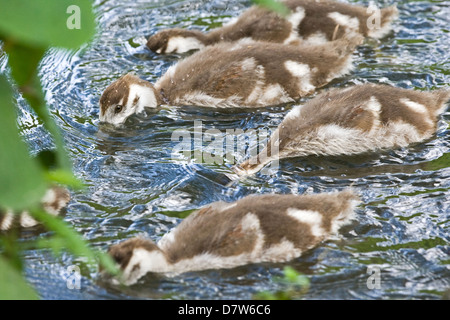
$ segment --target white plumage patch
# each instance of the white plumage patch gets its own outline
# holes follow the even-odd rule
[[[442,103],[437,110],[436,109],[434,113],[436,117],[437,116],[438,116],[446,111],[448,107],[447,108],[447,103],[448,99],[450,99],[450,94],[449,92],[449,97],[448,96],[447,101]],[[448,91],[450,92],[450,90]]]
[[[161,239],[158,241],[157,245],[163,250],[174,243],[175,239],[175,234],[174,234],[176,229],[175,229],[163,235]]]
[[[250,255],[248,253],[244,253],[239,255],[225,257],[216,255],[209,253],[204,253],[195,256],[189,259],[183,259],[174,264],[169,272],[169,275],[174,275],[188,271],[196,270],[197,271],[210,269],[225,268],[230,268],[242,265],[247,263],[251,261]]]
[[[308,65],[296,62],[296,61],[289,60],[284,63],[287,70],[295,77],[301,78],[302,77],[306,77],[310,75],[310,69]]]
[[[47,204],[53,203],[57,200],[56,197],[56,192],[52,189],[48,189],[43,198],[42,197],[42,202],[45,203],[49,203]]]
[[[365,106],[366,110],[367,110],[371,111],[374,115],[378,116],[379,115],[381,111],[381,107],[382,107],[380,103],[376,98],[377,97],[372,96]]]
[[[251,45],[255,43],[256,41],[252,39],[254,38],[249,37],[245,37],[231,43],[229,43],[229,46],[225,49],[228,51],[233,51],[242,49],[243,47],[247,45]]]
[[[284,42],[285,44],[289,44],[290,42],[295,41],[299,38],[298,31],[298,27],[302,20],[304,19],[305,15],[305,11],[303,7],[297,7],[295,12],[290,15],[287,17],[287,21],[291,24],[291,30],[290,34],[286,40]]]
[[[251,58],[247,58],[241,62],[241,67],[243,71],[250,70],[254,70],[255,74],[256,82],[252,91],[246,99],[246,104],[256,104],[259,102],[258,100],[262,94],[262,91],[265,84],[265,68],[261,65],[257,65],[255,59]]]
[[[279,262],[283,262],[291,260],[301,255],[302,251],[295,247],[293,243],[287,240],[284,240],[279,243],[271,246],[269,248],[265,249],[263,254],[260,260],[262,261]]]
[[[67,204],[67,199],[65,198],[58,198],[58,196],[54,189],[48,189],[42,200],[42,203],[45,210],[49,213],[56,216],[60,214],[61,209]],[[55,204],[57,204],[56,206],[55,208]]]
[[[275,103],[286,103],[294,101],[279,84],[274,84],[264,87],[264,79],[260,79],[262,80],[258,80],[256,85],[245,101],[247,104],[254,105],[260,105],[264,106],[269,105]]]
[[[338,24],[342,26],[347,27],[353,30],[355,30],[359,29],[359,22],[358,18],[354,17],[353,18],[347,15],[342,14],[338,12],[332,12],[327,15],[332,19]]]
[[[415,112],[420,113],[423,115],[423,121],[427,123],[428,125],[433,126],[433,122],[429,117],[429,113],[428,108],[424,105],[413,101],[407,98],[403,98],[399,100],[401,101],[400,102],[405,105],[411,110]]]
[[[140,113],[144,111],[145,107],[156,108],[157,102],[154,91],[150,87],[143,86],[136,84],[131,84],[129,88],[129,92],[127,104],[127,109],[134,109],[134,113]],[[136,98],[138,98],[138,101],[136,105],[133,105]]]
[[[301,250],[295,248],[292,242],[285,240],[277,244],[273,245],[266,249],[258,248],[250,252],[245,252],[241,254],[233,256],[220,256],[209,253],[203,253],[195,256],[189,259],[184,259],[179,261],[166,270],[168,276],[172,276],[181,273],[194,270],[198,271],[208,269],[231,268],[247,264],[248,263],[271,262],[281,262],[290,260],[301,255]]]
[[[380,115],[382,106],[380,102],[375,98],[377,97],[372,96],[369,101],[365,104],[365,109],[369,111],[373,114],[374,118],[374,122],[371,130],[375,130],[380,127],[381,123],[380,122]]]
[[[325,125],[320,127],[318,131],[317,135],[321,140],[326,141],[330,139],[340,139],[345,140],[349,139],[348,143],[353,144],[353,142],[351,142],[352,138],[353,137],[360,131],[356,129],[346,128],[345,128],[335,124],[328,124],[330,125]]]
[[[26,212],[22,212],[20,216],[20,223],[21,227],[27,228],[36,226],[39,223],[34,219]]]
[[[260,223],[258,217],[254,214],[249,212],[243,217],[241,222],[242,230],[245,231],[253,229],[254,230],[261,232],[260,227]]]
[[[280,84],[273,84],[265,87],[265,68],[261,65],[257,65],[255,60],[252,58],[248,58],[250,59],[245,59],[242,63],[242,70],[255,70],[256,78],[256,82],[254,87],[252,91],[245,100],[246,104],[255,105],[264,105],[273,104],[275,100],[277,103],[285,103],[293,101],[287,94]]]
[[[256,104],[260,101],[259,97],[260,98],[262,94],[262,86],[264,83],[262,80],[261,82],[256,84],[256,85],[252,91],[245,100],[246,104]]]
[[[257,67],[256,60],[253,58],[247,58],[241,61],[241,67],[243,71],[249,70],[253,70],[260,66],[258,65]]]
[[[122,275],[124,283],[128,285],[135,283],[138,279],[144,275],[149,272],[165,272],[170,271],[170,265],[168,264],[164,255],[162,252],[157,250],[149,251],[143,248],[135,248],[130,259],[128,264],[124,270]]]
[[[257,216],[249,211],[243,218],[241,223],[242,231],[245,233],[252,233],[257,235],[257,238],[254,246],[252,252],[249,252],[250,256],[255,257],[259,256],[262,250],[263,250],[264,242],[264,235],[260,226],[260,222]]]
[[[194,37],[189,37],[175,36],[169,38],[168,43],[166,49],[166,53],[184,53],[189,51],[192,50],[200,49],[204,47],[204,44],[200,41]]]
[[[267,86],[263,92],[260,103],[259,104],[267,105],[269,104],[273,104],[275,100],[278,103],[285,103],[295,101],[287,95],[286,91],[282,88],[280,84],[273,84],[268,86]]]
[[[215,108],[236,108],[241,106],[241,97],[236,96],[232,96],[225,99],[221,98],[217,98],[204,93],[200,91],[194,91],[174,99],[174,104],[189,105],[196,105]]]
[[[333,124],[320,126],[315,132],[311,132],[296,143],[302,146],[302,150],[292,150],[294,154],[303,155],[317,154],[318,155],[329,155],[354,154],[364,152],[376,148],[377,141],[372,137],[363,134],[363,132],[357,129],[346,128]]]
[[[413,111],[416,112],[424,114],[427,114],[428,112],[428,111],[427,107],[422,104],[415,102],[407,98],[402,98],[401,97],[400,102],[405,105]]]
[[[365,133],[357,129],[345,128],[334,124],[321,126],[316,132],[315,139],[311,140],[311,137],[306,137],[302,144],[305,150],[297,150],[298,155],[305,154],[338,155],[341,154],[354,154],[381,149],[397,147],[405,147],[412,143],[418,142],[422,141],[430,136],[432,132],[419,133],[415,126],[401,121],[397,121],[389,124],[389,125],[376,128],[368,133]]]
[[[388,140],[393,146],[397,146],[404,147],[412,143],[419,142],[431,136],[431,131],[421,134],[414,125],[401,121],[397,121],[390,124],[389,129],[389,135],[386,135],[386,140]]]
[[[322,216],[319,212],[307,210],[301,210],[293,208],[289,208],[287,211],[287,214],[298,221],[307,225],[310,226],[311,232],[312,235],[318,238],[325,236],[325,232],[322,227]]]
[[[311,45],[320,45],[328,43],[328,40],[326,35],[322,32],[317,32],[311,35],[302,42],[302,44]]]
[[[11,211],[7,211],[2,221],[0,226],[0,230],[5,231],[11,228],[14,220],[14,213]]]
[[[292,119],[299,118],[301,113],[301,108],[302,110],[303,105],[297,105],[292,108],[286,116],[285,119]]]
[[[296,61],[289,60],[284,63],[284,65],[287,71],[291,73],[294,77],[298,78],[298,82],[299,88],[302,93],[307,93],[315,90],[315,88],[311,83],[311,71],[309,66],[308,65],[296,62]]]

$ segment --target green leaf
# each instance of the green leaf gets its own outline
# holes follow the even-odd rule
[[[280,290],[273,293],[268,291],[264,291],[257,293],[254,297],[255,299],[272,300],[292,300],[300,298],[309,290],[310,284],[308,277],[299,273],[293,268],[289,266],[285,266],[283,270],[284,278],[275,278],[275,280],[281,284],[285,288],[282,290]]]
[[[287,6],[282,3],[274,0],[252,0],[253,3],[260,6],[275,12],[281,15],[282,16],[287,16],[290,12],[289,8],[285,7]]]
[[[58,170],[53,170],[46,173],[47,179],[52,182],[55,182],[59,184],[65,185],[77,190],[81,190],[85,188],[84,184],[79,180],[75,177],[71,171],[56,169]]]
[[[285,278],[288,282],[295,283],[296,283],[297,279],[299,275],[299,274],[296,270],[289,266],[286,266],[283,270]]]
[[[9,264],[7,260],[0,256],[0,300],[36,300],[39,298],[37,294],[33,288],[26,282],[20,271],[16,270],[13,266]]]
[[[34,81],[36,81],[37,69],[38,65],[46,50],[45,48],[35,47],[17,42],[8,38],[4,38],[4,49],[8,54],[8,63],[11,68],[11,74],[15,81],[19,87],[25,87],[23,91],[27,93],[27,86],[34,86]]]
[[[92,1],[87,0],[0,0],[0,19],[0,34],[8,38],[13,38],[21,42],[39,47],[46,48],[52,46],[74,49],[89,41],[93,36],[95,32],[95,17],[92,10]]]
[[[0,232],[0,241],[1,255],[8,261],[9,265],[19,271],[23,271],[23,264],[22,257],[20,253],[22,249],[22,243],[18,241],[18,234],[17,230],[10,230],[7,232]]]
[[[1,114],[0,121],[0,158],[0,207],[7,207],[16,210],[21,210],[39,203],[45,192],[47,187],[41,167],[36,160],[31,158],[26,145],[21,138],[16,123],[16,115],[11,86],[4,76],[0,76],[0,110]]]
[[[70,171],[73,168],[71,162],[64,148],[64,141],[59,129],[50,114],[46,105],[40,82],[37,75],[38,64],[46,50],[18,43],[6,38],[4,48],[9,57],[8,61],[11,68],[11,73],[23,96],[29,103],[38,116],[43,122],[45,127],[51,134],[54,140],[56,147],[56,156],[58,166]]]
[[[289,283],[303,287],[307,288],[310,284],[309,279],[305,276],[299,273],[293,268],[289,266],[286,266],[283,271],[284,272],[285,280]]]

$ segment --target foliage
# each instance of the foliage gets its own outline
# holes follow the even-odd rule
[[[40,200],[49,186],[55,183],[63,184],[73,188],[81,188],[82,184],[73,175],[70,160],[64,147],[63,138],[55,122],[48,111],[38,76],[38,64],[49,47],[61,47],[69,49],[75,49],[88,42],[95,32],[95,21],[90,0],[0,0],[0,44],[3,43],[3,49],[8,55],[10,78],[3,74],[0,75],[0,136],[0,208],[10,208],[16,211],[27,210],[53,234],[51,238],[38,240],[36,246],[51,248],[58,252],[64,248],[77,255],[86,256],[91,263],[98,257],[106,269],[114,271],[115,267],[110,259],[104,254],[100,254],[90,249],[85,241],[65,222],[39,210]],[[30,106],[52,136],[55,145],[56,167],[44,167],[37,159],[31,157],[17,127],[14,94],[21,94],[28,102]],[[22,299],[37,298],[36,292],[26,284],[21,274],[21,265],[17,235],[1,235],[0,260],[0,299]],[[81,19],[80,28],[69,28],[68,21],[72,13],[70,9],[74,4],[78,10]]]
[[[286,266],[283,270],[284,277],[276,279],[284,288],[283,290],[280,290],[274,293],[268,291],[264,291],[257,294],[255,296],[256,299],[269,300],[290,300],[299,299],[309,290],[310,284],[308,277],[297,272],[296,270],[289,266]]]
[[[4,258],[0,255],[0,282],[2,285],[0,291],[0,300],[11,299],[35,299],[38,297],[34,291],[11,264]]]
[[[45,49],[49,47],[62,47],[70,49],[76,49],[91,39],[95,32],[95,22],[90,0],[59,0],[55,1],[43,0],[16,0],[12,1],[8,0],[0,0],[0,8],[9,8],[0,12],[0,29],[4,34],[14,38],[18,43],[25,44],[33,48]],[[69,12],[72,5],[76,5],[80,10],[81,22],[80,29],[68,29],[67,23],[70,16]]]
[[[0,105],[2,109],[2,115],[0,118],[0,135],[5,138],[0,139],[0,175],[1,179],[0,188],[0,204],[5,207],[21,210],[29,207],[41,199],[46,189],[46,184],[43,173],[37,162],[30,158],[26,145],[21,140],[16,124],[16,116],[12,100],[13,98],[12,90],[7,80],[2,76],[0,79]]]

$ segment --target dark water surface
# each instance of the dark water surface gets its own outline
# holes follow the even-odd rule
[[[134,117],[123,129],[100,126],[98,119],[98,99],[107,85],[126,72],[133,71],[143,78],[155,82],[180,56],[158,56],[145,49],[146,36],[169,27],[195,28],[205,30],[218,26],[240,13],[251,4],[247,1],[180,1],[148,0],[144,1],[96,0],[95,5],[99,26],[98,35],[91,44],[75,53],[51,49],[42,62],[40,73],[48,104],[62,131],[78,177],[87,183],[87,192],[74,192],[65,219],[95,247],[104,250],[113,243],[142,234],[157,240],[195,209],[217,200],[232,201],[254,193],[313,193],[340,190],[352,185],[363,198],[354,225],[343,229],[340,235],[287,264],[258,264],[232,269],[188,273],[172,278],[149,276],[130,288],[109,287],[97,281],[97,270],[82,259],[65,254],[58,258],[43,250],[25,251],[26,275],[43,299],[113,299],[133,298],[212,299],[248,299],[263,290],[276,291],[284,287],[276,280],[288,264],[309,278],[311,285],[304,299],[438,299],[450,286],[450,150],[449,111],[443,115],[437,133],[431,140],[411,147],[372,155],[346,157],[290,159],[281,161],[279,170],[228,185],[226,175],[232,173],[230,161],[219,164],[200,164],[171,153],[177,141],[172,141],[172,134],[177,128],[193,132],[194,120],[202,121],[204,129],[274,129],[290,109],[291,105],[249,111],[221,112],[203,108],[164,107],[142,118]],[[335,80],[327,88],[367,82],[383,83],[420,90],[444,87],[450,85],[450,1],[376,1],[382,7],[397,3],[401,16],[394,24],[394,32],[380,41],[368,40],[356,53],[356,69],[351,75]],[[53,146],[51,141],[23,100],[19,99],[21,128],[34,153]],[[67,267],[77,265],[81,271],[81,288],[69,290],[66,284]],[[380,269],[381,288],[368,289],[369,268]],[[0,56],[0,72],[5,70],[6,56]]]

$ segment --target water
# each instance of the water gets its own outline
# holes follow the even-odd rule
[[[209,29],[228,21],[249,6],[249,1],[141,1],[97,0],[95,5],[99,26],[98,35],[91,44],[76,52],[50,50],[41,64],[40,73],[48,104],[65,138],[67,148],[74,163],[75,174],[87,184],[86,192],[74,192],[65,220],[96,248],[106,250],[110,244],[142,234],[157,240],[196,208],[218,200],[232,201],[254,193],[315,193],[342,189],[351,185],[362,195],[363,204],[358,208],[357,221],[351,226],[343,229],[340,236],[324,243],[288,264],[258,264],[227,270],[215,270],[188,273],[172,278],[149,276],[130,288],[117,288],[98,281],[96,267],[66,253],[57,258],[45,250],[29,250],[24,253],[26,277],[44,299],[117,299],[138,298],[161,299],[248,299],[261,290],[277,291],[284,287],[276,280],[285,265],[289,265],[310,278],[311,286],[303,299],[438,299],[450,286],[449,254],[450,200],[450,111],[443,115],[437,134],[430,140],[412,147],[370,155],[346,157],[290,159],[281,161],[279,171],[260,175],[227,187],[225,174],[231,173],[230,163],[203,165],[170,156],[175,143],[170,137],[175,129],[193,130],[195,120],[202,121],[203,129],[274,129],[290,109],[291,105],[260,109],[256,111],[218,112],[203,108],[164,107],[142,118],[133,118],[124,129],[101,126],[98,121],[98,100],[105,87],[119,76],[132,71],[154,83],[180,56],[158,56],[145,49],[146,36],[169,27]],[[431,89],[450,85],[450,3],[446,1],[387,1],[377,1],[380,7],[397,3],[401,14],[391,35],[380,41],[371,40],[358,49],[355,73],[333,81],[327,88],[370,81],[417,89]],[[20,112],[19,125],[33,152],[52,147],[51,141],[24,101],[19,99]],[[64,276],[71,264],[81,269],[81,289],[68,290]],[[380,269],[381,288],[369,289],[367,285],[371,266]],[[6,56],[0,57],[0,72],[5,70]]]

